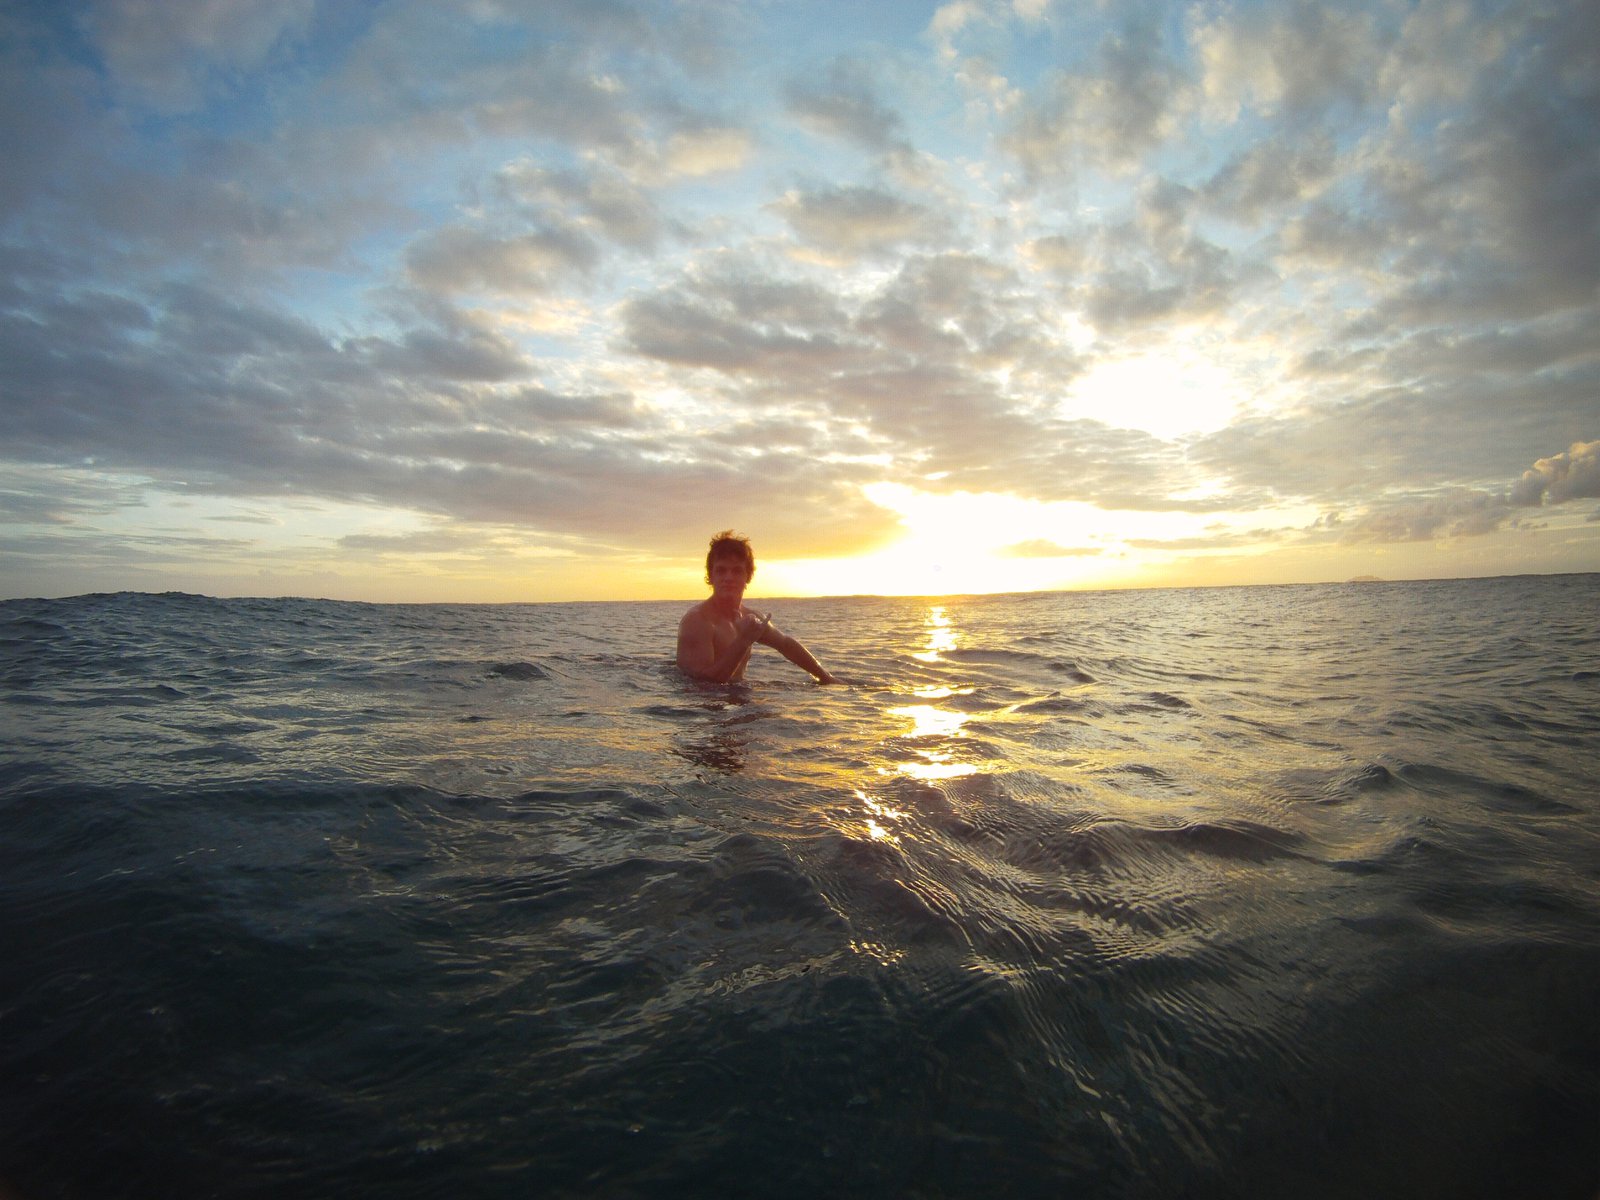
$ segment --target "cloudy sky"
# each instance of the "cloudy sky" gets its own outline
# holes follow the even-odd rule
[[[1588,0],[1265,3],[1021,0],[916,3],[593,0],[10,0],[0,23],[0,595],[128,589],[405,600],[692,597],[709,534],[733,525],[756,541],[759,594],[915,593],[1600,571],[1600,7]]]

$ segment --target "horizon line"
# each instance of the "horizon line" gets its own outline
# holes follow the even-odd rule
[[[870,599],[957,600],[990,597],[1112,593],[1116,592],[1346,586],[1350,585],[1440,583],[1566,576],[1600,575],[1600,571],[1555,571],[1453,576],[1430,576],[1395,578],[1364,575],[1341,579],[1285,582],[1158,584],[1054,588],[1013,591],[922,593],[892,593],[870,592],[831,594],[759,596],[761,602],[783,602]],[[232,601],[299,601],[397,607],[467,606],[478,607],[557,604],[657,604],[698,602],[694,596],[668,596],[648,598],[533,599],[521,600],[368,600],[288,593],[224,595],[175,589],[152,591],[120,589],[50,596],[34,595],[0,598],[0,604],[61,601],[121,596],[177,597]]]

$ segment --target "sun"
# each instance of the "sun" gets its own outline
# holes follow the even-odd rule
[[[939,493],[885,480],[862,488],[868,499],[897,515],[905,535],[887,548],[862,556],[765,561],[759,580],[768,596],[898,595],[935,597],[974,594],[1135,587],[1182,580],[1203,583],[1212,573],[1195,545],[1228,532],[1252,532],[1260,514],[1216,511],[1164,511],[1105,509],[1082,501],[1046,501],[996,493]],[[1311,510],[1291,509],[1278,513],[1284,525],[1300,528],[1316,517]],[[1256,552],[1236,539],[1227,557],[1235,562]]]
[[[1071,417],[1095,419],[1113,427],[1140,430],[1169,441],[1190,433],[1215,431],[1226,426],[1236,416],[1246,390],[1237,375],[1198,346],[1179,346],[1160,352],[1101,360],[1071,386],[1061,408]]]

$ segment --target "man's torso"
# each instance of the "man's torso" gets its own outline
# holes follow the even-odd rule
[[[713,661],[720,658],[727,649],[737,641],[736,617],[746,612],[742,604],[734,617],[730,618],[712,606],[711,601],[704,601],[693,610],[699,623],[710,635],[713,646]],[[730,680],[741,679],[751,655],[753,646],[746,649],[744,656],[730,676]]]

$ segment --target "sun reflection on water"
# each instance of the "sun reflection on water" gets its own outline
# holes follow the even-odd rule
[[[857,954],[874,960],[884,966],[893,966],[905,958],[907,952],[903,949],[890,947],[880,942],[852,940],[849,944],[852,951]]]
[[[960,731],[969,718],[968,714],[939,708],[932,705],[907,705],[888,709],[888,715],[909,719],[912,723],[911,729],[903,736],[914,738],[965,736]]]
[[[918,751],[925,761],[900,763],[895,768],[896,773],[924,782],[933,782],[977,774],[978,767],[974,764],[954,760],[954,756],[944,751]]]
[[[921,699],[941,699],[961,695],[971,695],[976,689],[972,687],[954,687],[931,685],[914,689],[912,694]]]
[[[944,652],[954,649],[957,645],[957,636],[948,617],[944,605],[935,605],[930,607],[927,623],[929,628],[928,643],[924,650],[912,656],[919,660],[930,663],[940,662]]]
[[[894,825],[905,820],[907,815],[903,810],[897,809],[884,800],[857,788],[854,794],[862,803],[866,811],[863,821],[863,828],[872,840],[898,845],[900,841],[900,835],[894,831]]]
[[[903,705],[887,709],[888,715],[910,721],[910,728],[900,736],[908,742],[937,743],[909,746],[913,759],[897,763],[881,773],[899,775],[925,782],[953,779],[978,773],[978,766],[962,760],[952,745],[968,736],[964,729],[972,714],[941,707],[936,701],[973,694],[975,687],[930,684],[916,688],[912,694],[923,703]],[[925,663],[942,663],[946,653],[956,648],[960,639],[952,619],[944,605],[930,605],[926,619],[927,645],[914,658]]]

